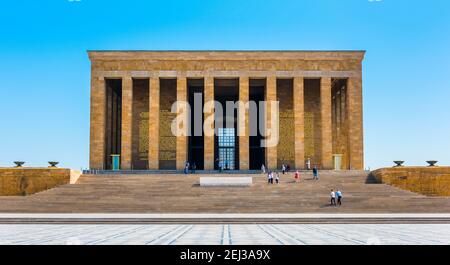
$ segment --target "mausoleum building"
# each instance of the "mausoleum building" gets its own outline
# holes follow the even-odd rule
[[[168,169],[183,169],[187,160],[198,169],[212,170],[221,167],[232,170],[260,169],[263,163],[269,169],[280,168],[282,164],[290,165],[291,169],[305,169],[307,161],[323,169],[363,169],[362,61],[364,57],[364,51],[88,51],[91,66],[90,163],[90,169],[113,169],[112,156],[120,156],[120,168],[125,170]],[[267,137],[263,131],[274,127],[273,113],[278,117],[278,137],[276,146],[265,146],[260,143]],[[194,123],[204,124],[208,121],[231,121],[229,126],[217,126],[213,135],[198,130]],[[181,135],[174,134],[172,125],[178,114],[193,121],[183,127]],[[250,109],[241,105],[230,111],[226,102],[256,102],[257,116],[251,115]],[[223,114],[204,105],[214,101],[223,104]],[[190,107],[190,112],[182,112],[177,102],[186,102]],[[273,105],[262,106],[261,102],[278,102],[276,113]],[[249,133],[251,126],[264,129],[254,134]]]

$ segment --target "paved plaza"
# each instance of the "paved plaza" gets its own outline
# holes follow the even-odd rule
[[[337,244],[342,245],[407,244],[450,245],[450,224],[259,224],[184,224],[180,225],[170,224],[148,224],[140,225],[126,224],[72,225],[16,224],[2,224],[0,228],[0,244],[4,244],[77,245],[90,245],[113,244],[125,245],[129,244],[136,245],[173,245],[194,244],[230,245],[251,244],[278,245],[326,245]]]

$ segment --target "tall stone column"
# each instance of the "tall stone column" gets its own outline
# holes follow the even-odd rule
[[[304,77],[295,77],[294,80],[293,102],[294,108],[295,141],[295,169],[301,169],[305,167],[305,160],[304,137]]]
[[[352,77],[348,79],[347,99],[348,131],[349,143],[350,165],[350,169],[360,170],[364,170],[363,142],[363,114],[362,91],[362,77],[360,73],[357,77]]]
[[[277,91],[276,76],[267,76],[266,93],[266,130],[270,129],[274,129],[274,125],[272,119],[272,114],[273,110],[271,104],[272,101],[277,101]],[[277,169],[277,145],[274,146],[266,147],[267,169]],[[266,140],[270,135],[268,137],[266,132]],[[272,134],[276,132],[272,130]]]
[[[103,77],[91,76],[91,99],[90,122],[90,163],[89,165],[90,169],[104,169],[105,151],[106,109],[106,91],[105,80]]]
[[[204,170],[210,170],[214,169],[214,147],[215,149],[214,142],[214,135],[204,135]],[[204,77],[204,104],[212,104],[210,102],[214,102],[214,77]],[[210,111],[212,112],[204,113],[205,117],[204,121],[214,119],[214,110]]]
[[[321,165],[323,169],[332,169],[333,165],[332,158],[332,113],[331,82],[331,78],[327,77],[323,77],[321,80],[320,96],[321,108],[321,141],[322,139],[321,148],[321,161],[322,161]]]
[[[132,79],[130,76],[122,77],[122,100],[121,135],[121,169],[125,169],[127,170],[132,168],[132,118],[133,94]]]
[[[185,165],[185,161],[188,159],[187,154],[187,135],[189,127],[187,123],[183,123],[183,127],[179,128],[178,135],[176,138],[176,168],[179,170],[183,170]],[[183,104],[187,104],[188,97],[187,92],[187,77],[177,77],[177,116],[183,111],[184,114],[183,120],[187,122],[188,120],[187,113],[186,109],[181,109],[184,107]]]
[[[240,77],[239,82],[239,99],[240,103],[238,113],[238,117],[239,125],[238,123],[239,137],[239,170],[249,170],[249,131],[250,133],[249,124],[249,110],[244,106],[248,104],[249,98],[249,77]]]
[[[150,80],[149,105],[149,136],[148,161],[149,169],[159,169],[159,126],[160,96],[160,82],[159,77],[151,77]]]

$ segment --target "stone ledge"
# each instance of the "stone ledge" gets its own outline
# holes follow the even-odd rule
[[[347,60],[352,59],[362,61],[366,52],[357,50],[353,51],[305,51],[299,50],[295,51],[283,50],[278,51],[274,50],[270,51],[196,51],[120,51],[99,51],[88,51],[88,53],[90,60],[123,60],[140,58],[138,59],[157,60],[253,60],[268,59],[285,60],[289,59],[294,60],[305,60],[309,59],[316,60]]]
[[[57,186],[76,182],[81,173],[73,170],[61,168],[49,168],[22,167],[20,168],[0,168],[0,196],[23,196],[32,194],[49,189],[53,188]]]
[[[404,166],[399,167],[383,168],[370,172],[371,176],[381,183],[391,185],[402,189],[407,190],[429,196],[450,196],[450,167],[443,167],[435,166],[437,167]]]

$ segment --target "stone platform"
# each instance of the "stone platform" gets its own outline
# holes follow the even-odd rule
[[[247,187],[252,185],[252,177],[200,177],[200,181],[199,182],[201,187]]]
[[[266,175],[252,175],[253,185],[245,189],[238,187],[199,187],[199,175],[170,174],[136,175],[82,175],[76,184],[68,184],[29,196],[0,197],[0,212],[7,213],[450,213],[450,197],[429,197],[384,184],[380,184],[369,177],[368,171],[320,171],[320,181],[312,181],[312,174],[303,172],[299,183],[295,183],[292,173],[280,176],[280,184],[267,184]],[[329,207],[329,193],[332,188],[341,190],[344,196],[343,205],[339,207]],[[211,176],[224,176],[223,173]],[[235,177],[246,176],[234,174]]]

